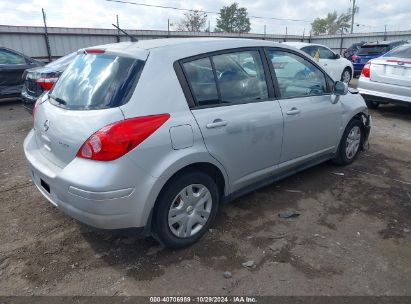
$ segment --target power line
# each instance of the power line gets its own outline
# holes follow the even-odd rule
[[[220,13],[221,12],[210,11],[198,10],[182,8],[170,6],[166,6],[150,4],[134,2],[130,1],[118,0],[106,0],[104,1],[110,2],[114,2],[124,4],[130,4],[140,6],[148,7],[152,7],[166,9],[170,9],[180,11],[188,11],[192,12],[195,11],[204,13],[209,14],[215,14],[219,15]],[[248,16],[249,18],[258,19],[276,20],[283,21],[303,22],[307,22],[311,23],[313,21],[304,20],[300,19],[296,19],[278,18],[272,17],[252,16]]]

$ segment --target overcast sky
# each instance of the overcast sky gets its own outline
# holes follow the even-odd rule
[[[112,28],[111,24],[115,22],[116,15],[118,13],[121,27],[131,29],[144,29],[167,30],[167,18],[175,24],[182,18],[183,12],[172,10],[108,2],[104,0],[0,0],[0,24],[13,25],[42,25],[41,7],[46,10],[48,26],[81,27]],[[350,0],[313,0],[309,1],[299,0],[237,0],[240,6],[247,8],[249,15],[278,18],[301,19],[311,21],[317,17],[324,17],[327,13],[335,10],[339,13],[346,12],[351,5]],[[356,0],[360,9],[355,21],[361,25],[355,27],[355,31],[383,31],[385,23],[388,30],[406,30],[411,29],[411,0]],[[289,34],[302,34],[304,28],[307,35],[311,27],[309,22],[301,22],[265,20],[251,18],[252,33],[263,33],[265,24],[267,33],[284,33],[287,26]],[[128,0],[134,2],[210,11],[218,11],[222,6],[231,4],[232,0]],[[208,14],[212,30],[214,28],[217,15]]]

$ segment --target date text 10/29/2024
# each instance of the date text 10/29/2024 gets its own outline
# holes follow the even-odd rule
[[[150,303],[258,303],[256,297],[240,296],[229,296],[231,297],[224,296],[197,296],[193,297],[187,296],[161,296],[157,297],[150,297]]]

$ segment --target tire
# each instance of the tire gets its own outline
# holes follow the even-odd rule
[[[345,68],[341,76],[341,81],[342,81],[348,84],[351,81],[352,77],[352,73],[351,69],[347,67],[348,68]]]
[[[358,119],[354,117],[348,124],[346,128],[340,141],[338,149],[336,154],[333,160],[334,163],[338,165],[349,165],[355,160],[358,155],[364,140],[364,130],[362,122]]]
[[[374,101],[368,100],[366,100],[366,104],[369,109],[377,109],[379,107],[380,103]]]
[[[183,248],[191,245],[198,241],[208,230],[216,215],[219,203],[219,193],[218,188],[214,180],[208,175],[200,171],[191,171],[177,177],[170,181],[162,191],[156,203],[153,216],[153,236],[166,247],[173,248]],[[197,195],[202,197],[198,199]]]

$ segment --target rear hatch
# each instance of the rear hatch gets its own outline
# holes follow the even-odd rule
[[[59,167],[63,167],[73,160],[83,143],[94,133],[103,127],[114,122],[125,119],[119,107],[127,102],[131,96],[144,66],[145,60],[101,52],[97,54],[86,53],[78,55],[70,66],[66,69],[42,103],[35,108],[34,129],[38,147],[44,156]]]
[[[402,86],[411,87],[411,45],[405,45],[397,48],[391,51],[382,57],[379,58],[372,61],[370,72],[370,78],[372,81]]]

